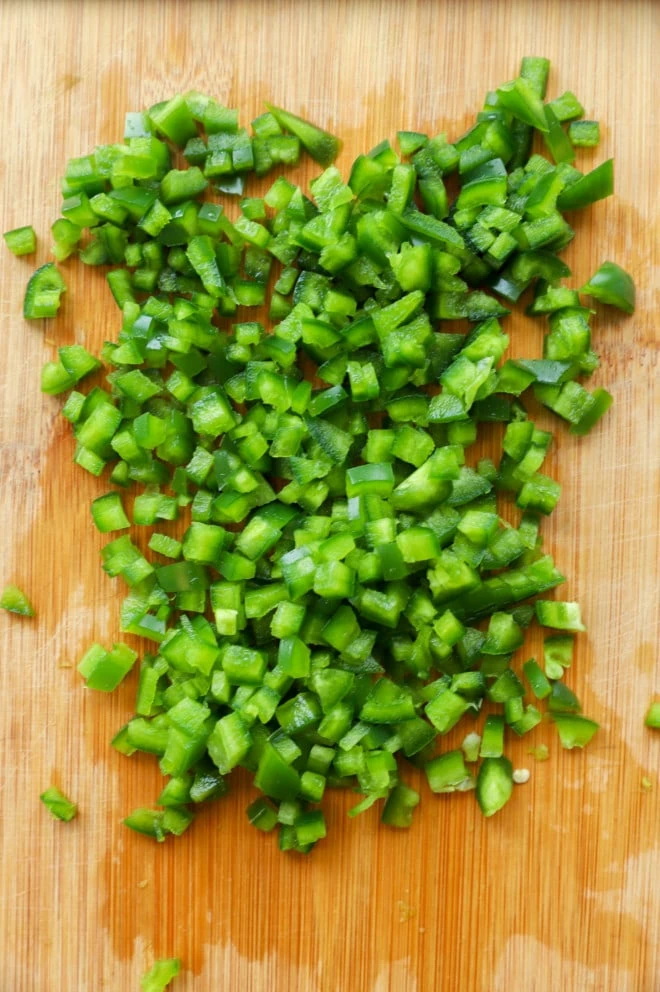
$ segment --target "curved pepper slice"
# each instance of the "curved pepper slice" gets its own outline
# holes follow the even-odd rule
[[[324,166],[329,166],[335,159],[341,150],[342,142],[337,137],[305,120],[291,113],[267,103],[268,109],[281,127],[297,136],[302,144],[314,160]]]
[[[558,197],[557,206],[560,211],[572,210],[589,205],[612,194],[614,186],[613,159],[608,159],[600,165],[563,190]]]
[[[62,293],[66,291],[66,285],[63,278],[56,265],[51,262],[42,266],[35,271],[27,284],[23,306],[23,314],[26,319],[53,317],[57,314],[60,305]]]

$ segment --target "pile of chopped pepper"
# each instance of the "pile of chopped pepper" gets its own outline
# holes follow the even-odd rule
[[[600,131],[570,91],[544,103],[549,62],[525,57],[519,77],[489,93],[473,127],[456,140],[401,130],[396,151],[387,139],[354,161],[347,180],[332,163],[342,146],[334,136],[275,106],[242,129],[236,112],[195,91],[127,116],[124,140],[68,162],[60,218],[52,228],[56,262],[76,252],[82,262],[103,267],[122,316],[119,337],[102,348],[107,384],[78,392],[79,382],[102,366],[82,345],[68,345],[43,369],[43,391],[68,394],[63,410],[76,435],[75,463],[113,486],[91,504],[94,524],[112,537],[102,550],[102,569],[127,584],[120,629],[152,645],[140,660],[135,715],[112,740],[118,752],[154,754],[167,781],[154,806],[136,809],[125,824],[159,840],[187,829],[201,803],[225,795],[233,768],[248,768],[259,793],[246,811],[253,826],[278,833],[280,849],[307,852],[327,832],[322,806],[325,788],[349,786],[361,794],[352,816],[379,802],[384,824],[408,827],[420,795],[405,780],[406,764],[423,768],[434,793],[473,791],[486,817],[498,811],[527,776],[505,757],[507,736],[528,734],[542,719],[542,700],[565,748],[584,747],[597,730],[564,680],[582,624],[579,605],[542,597],[565,580],[541,544],[541,524],[560,499],[560,484],[541,471],[553,436],[530,420],[524,398],[530,393],[580,436],[590,430],[612,403],[608,391],[583,385],[599,365],[581,292],[632,313],[635,285],[620,267],[607,261],[579,292],[561,283],[571,272],[559,254],[575,234],[564,213],[593,203],[614,191],[611,158],[584,175],[574,164],[576,148],[597,146]],[[136,649],[93,644],[78,666],[89,687],[111,692],[137,663]],[[509,340],[501,321],[528,290],[527,313],[545,318],[544,354],[524,360],[505,359]],[[55,316],[66,286],[56,263],[48,263],[30,279],[23,309],[27,318]],[[324,168],[305,191],[281,174],[263,197],[244,197],[246,177],[297,164],[303,148]],[[506,425],[498,458],[471,458],[471,448],[494,421]],[[548,630],[541,663],[520,659],[527,627],[534,620]],[[463,719],[470,727],[463,748],[443,752],[442,738]],[[516,527],[497,512],[500,498],[513,499],[520,512]],[[232,221],[216,195],[240,197],[240,216]],[[34,247],[24,227],[6,239],[22,253]],[[541,136],[546,154],[531,153],[533,133]],[[172,168],[174,149],[182,150],[185,168]],[[121,492],[137,492],[128,515]],[[248,320],[250,306],[268,317]]]

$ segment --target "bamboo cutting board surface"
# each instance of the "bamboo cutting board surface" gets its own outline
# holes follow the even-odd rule
[[[94,351],[118,332],[118,317],[101,273],[65,262],[69,291],[58,321],[28,326],[20,317],[21,292],[34,263],[0,250],[0,582],[16,581],[34,598],[36,620],[0,616],[2,783],[0,823],[0,992],[130,992],[155,957],[180,955],[184,971],[171,987],[182,992],[506,992],[513,989],[577,992],[658,992],[660,988],[660,738],[642,727],[646,705],[660,691],[658,578],[660,520],[657,316],[660,269],[657,198],[660,179],[655,101],[660,6],[650,2],[317,2],[62,2],[5,0],[0,6],[0,35],[5,137],[0,155],[2,230],[33,222],[42,239],[37,262],[47,261],[48,230],[59,206],[58,181],[68,157],[121,136],[124,113],[191,87],[207,90],[252,120],[267,98],[338,132],[346,139],[339,167],[402,127],[459,134],[471,120],[488,89],[516,74],[523,53],[552,58],[551,96],[571,88],[604,126],[601,148],[578,156],[582,168],[615,155],[617,195],[574,218],[578,236],[565,254],[580,286],[604,258],[616,259],[635,275],[639,308],[632,319],[598,309],[593,338],[603,364],[592,380],[614,393],[614,409],[587,439],[573,439],[560,426],[548,470],[564,485],[560,505],[544,528],[545,543],[568,578],[561,597],[579,599],[590,631],[580,639],[568,682],[603,728],[587,752],[562,752],[550,726],[511,746],[514,765],[531,767],[531,779],[493,821],[483,821],[472,796],[432,797],[424,785],[421,809],[410,832],[380,829],[375,809],[353,822],[345,814],[355,798],[336,794],[327,801],[329,836],[308,859],[279,855],[272,839],[249,828],[243,811],[253,792],[247,776],[239,777],[230,797],[205,812],[183,839],[157,845],[122,828],[121,816],[158,796],[161,775],[149,757],[126,759],[108,749],[109,737],[131,715],[135,678],[110,697],[85,691],[73,666],[89,643],[116,638],[122,590],[102,574],[88,504],[105,486],[72,465],[73,442],[56,400],[39,395],[39,368],[63,342],[81,341]],[[80,803],[80,817],[69,826],[51,821],[37,796],[55,782]],[[507,322],[512,355],[540,355],[543,325],[517,315]],[[547,741],[552,760],[536,764],[527,748]]]

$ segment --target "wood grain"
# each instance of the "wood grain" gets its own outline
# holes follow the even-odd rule
[[[99,273],[66,264],[70,290],[60,318],[42,330],[21,321],[19,299],[33,260],[14,259],[2,248],[0,263],[0,582],[17,581],[33,596],[39,615],[35,622],[0,616],[3,691],[0,695],[0,737],[3,749],[0,880],[1,992],[133,990],[154,956],[179,955],[185,964],[176,992],[404,992],[537,990],[656,992],[660,987],[660,809],[658,772],[660,740],[642,727],[645,706],[660,687],[658,656],[660,516],[658,386],[658,149],[655,99],[660,6],[651,2],[344,2],[96,2],[5,0],[0,9],[5,135],[0,161],[3,230],[33,221],[41,237],[38,262],[47,260],[48,226],[58,213],[58,178],[68,157],[122,134],[123,114],[190,86],[209,91],[251,119],[269,98],[338,131],[346,138],[340,166],[402,126],[457,134],[470,121],[486,90],[515,74],[521,54],[543,54],[552,58],[551,94],[571,88],[604,126],[601,149],[581,155],[581,165],[616,155],[617,195],[576,218],[578,236],[565,254],[579,286],[605,256],[630,268],[639,286],[639,309],[631,320],[598,310],[593,339],[603,362],[593,381],[610,389],[616,400],[608,419],[584,441],[559,432],[550,470],[564,485],[561,504],[545,529],[546,543],[569,578],[565,594],[580,599],[590,631],[581,640],[569,682],[603,728],[588,753],[562,753],[549,727],[536,736],[550,744],[551,761],[535,765],[526,740],[511,744],[515,763],[532,767],[531,780],[493,822],[483,821],[471,797],[434,798],[423,788],[423,809],[411,831],[399,834],[379,827],[376,813],[348,821],[349,796],[333,796],[328,804],[329,838],[308,860],[280,856],[271,842],[246,827],[244,808],[252,790],[246,777],[180,841],[159,846],[127,832],[119,822],[127,810],[156,796],[160,777],[153,762],[110,753],[107,740],[132,712],[133,681],[109,699],[84,691],[72,666],[92,639],[109,642],[117,631],[121,590],[102,575],[87,503],[104,485],[71,465],[73,443],[55,401],[39,395],[39,367],[60,344],[76,340],[94,349],[117,334],[117,314]],[[69,827],[50,821],[37,796],[54,781],[79,801],[82,815]],[[541,328],[519,316],[509,320],[512,354],[540,354]]]

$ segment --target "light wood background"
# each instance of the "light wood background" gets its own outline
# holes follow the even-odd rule
[[[578,236],[566,253],[578,287],[604,258],[618,260],[635,275],[639,309],[632,319],[599,310],[593,337],[603,364],[592,381],[610,388],[616,403],[604,423],[583,441],[560,429],[549,469],[563,484],[562,502],[545,529],[546,543],[569,578],[563,598],[579,598],[588,625],[568,681],[603,728],[587,753],[562,753],[551,727],[540,728],[531,743],[549,742],[552,760],[539,765],[528,754],[529,738],[511,745],[514,762],[531,767],[531,780],[495,820],[483,821],[472,796],[432,797],[424,787],[422,809],[409,833],[380,828],[375,810],[353,823],[345,815],[353,797],[329,797],[329,838],[307,859],[285,856],[246,823],[244,808],[253,792],[245,776],[229,798],[205,813],[183,839],[158,846],[125,830],[119,821],[129,810],[157,797],[160,776],[152,759],[126,759],[108,749],[110,735],[132,714],[133,678],[110,698],[84,690],[73,666],[90,641],[116,637],[121,589],[102,574],[88,503],[104,486],[71,464],[73,442],[56,401],[39,394],[39,368],[59,344],[78,340],[94,350],[118,332],[117,314],[100,272],[65,263],[70,290],[58,321],[28,326],[20,317],[23,286],[34,262],[0,252],[0,582],[17,581],[33,597],[39,616],[33,621],[1,616],[0,992],[129,992],[155,956],[180,955],[185,969],[172,988],[182,992],[499,992],[515,989],[572,992],[657,992],[660,988],[660,738],[642,727],[647,702],[660,691],[658,652],[659,526],[658,312],[660,275],[657,92],[660,5],[649,2],[370,2],[259,0],[232,3],[8,0],[0,3],[0,39],[4,132],[0,158],[0,204],[3,230],[33,221],[42,239],[37,262],[48,260],[49,227],[59,208],[58,181],[68,157],[121,136],[124,113],[193,86],[208,91],[253,118],[268,98],[337,131],[346,138],[340,166],[400,127],[461,133],[479,107],[486,90],[515,75],[523,53],[552,58],[551,95],[572,89],[604,127],[601,149],[580,155],[583,167],[615,155],[617,196],[575,218]],[[37,797],[53,781],[80,802],[81,816],[69,826],[50,820]],[[542,326],[519,316],[508,321],[512,354],[541,354]]]

